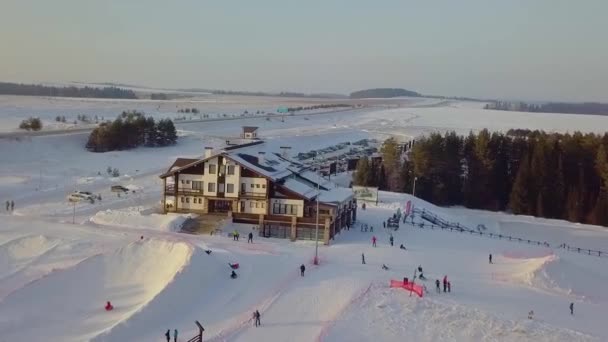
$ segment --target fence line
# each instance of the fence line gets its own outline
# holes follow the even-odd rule
[[[411,220],[403,222],[422,229],[427,227],[431,229],[439,228],[439,229],[453,232],[468,233],[471,235],[485,236],[491,238],[496,238],[500,240],[504,239],[513,242],[517,242],[546,247],[552,247],[549,243],[545,241],[544,242],[501,234],[491,233],[482,231],[485,227],[478,226],[477,229],[472,229],[457,222],[450,222],[443,219],[437,215],[425,209],[414,208],[410,216]],[[586,255],[602,257],[608,257],[608,252],[577,247],[573,247],[564,243],[554,248],[560,248],[568,251]],[[414,218],[417,213],[422,220],[430,222],[430,225],[423,222],[417,223],[414,222]]]

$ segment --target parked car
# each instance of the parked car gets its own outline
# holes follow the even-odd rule
[[[90,192],[86,191],[75,191],[69,195],[68,196],[68,201],[73,202],[79,202],[83,200],[86,200],[90,202],[90,203],[94,203],[97,196]]]
[[[123,186],[119,185],[115,185],[110,187],[112,192],[116,192],[120,193],[121,192],[126,193],[130,191],[129,189]]]

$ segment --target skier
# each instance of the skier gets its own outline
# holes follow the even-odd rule
[[[168,342],[170,342],[170,334],[171,336],[170,331],[170,330],[169,328],[165,334],[166,340]]]
[[[383,271],[384,270],[388,270],[389,269],[384,263],[382,266]]]
[[[571,315],[575,314],[573,312],[574,307],[574,303],[572,301],[569,306],[571,314]]]
[[[391,247],[392,246],[394,246],[394,239],[391,233],[389,240],[390,242]]]
[[[233,269],[230,276],[232,279],[236,279],[237,277],[237,275],[235,271]]]
[[[10,203],[7,199],[6,204],[6,211],[9,211],[10,205]]]
[[[177,342],[178,334],[178,330],[176,329],[174,329],[174,342]]]
[[[253,234],[251,231],[248,236],[248,243],[253,243]]]
[[[305,265],[303,264],[300,266],[301,276],[304,277],[305,271]]]
[[[362,254],[362,264],[366,264],[365,259],[365,257],[363,253]]]
[[[372,246],[375,247],[376,247],[376,243],[377,239],[374,235],[372,238]]]
[[[15,210],[14,209],[14,204],[15,206],[14,201],[11,200],[11,211]]]
[[[530,311],[529,311],[528,315],[528,319],[533,319],[534,313],[534,311],[532,310]]]
[[[113,310],[114,307],[113,306],[110,301],[107,301],[105,308],[106,311],[110,311]]]
[[[400,245],[400,249],[406,250],[405,246],[402,244]]]
[[[373,232],[373,226],[370,226],[370,232]]]
[[[422,280],[426,280],[426,279],[423,274],[423,270],[421,266],[420,265],[418,266],[419,278]]]
[[[451,282],[449,281],[448,280],[447,285],[448,293],[452,292],[451,291]]]
[[[494,263],[492,261],[492,254],[489,254],[489,264],[490,264]]]
[[[386,221],[383,221],[383,228],[386,228]]]
[[[443,292],[445,293],[447,290],[447,283],[448,283],[447,279],[447,275],[445,275],[443,279]]]
[[[438,280],[437,278],[435,282],[436,288],[437,293],[441,293],[440,282],[439,278]]]

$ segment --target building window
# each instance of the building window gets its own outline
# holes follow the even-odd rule
[[[202,204],[202,198],[198,198],[198,204]]]
[[[182,197],[184,196],[180,197],[182,203],[186,202],[185,201],[184,197]]]
[[[280,204],[278,203],[273,203],[273,214],[280,214]]]
[[[186,180],[186,184],[190,184],[190,180]]]
[[[256,188],[260,188],[260,184],[256,184]]]
[[[181,180],[181,184],[185,184],[184,180]]]
[[[266,188],[266,184],[262,184],[262,188],[265,189]]]
[[[319,212],[320,215],[330,215],[330,211],[326,209],[321,209]]]
[[[190,198],[188,197],[186,197],[186,203],[190,203]]]
[[[298,206],[294,205],[289,206],[291,207],[290,213],[293,215],[297,215],[297,207]]]
[[[241,192],[244,193],[246,192],[246,185],[245,183],[241,183]]]
[[[209,173],[211,174],[215,174],[216,172],[216,165],[214,164],[209,164]]]
[[[226,192],[229,193],[234,193],[234,184],[226,184]]]
[[[208,192],[215,192],[215,183],[210,183],[212,182],[208,183]]]
[[[253,189],[254,188],[254,184],[251,184],[251,188]]]
[[[204,189],[202,181],[192,181],[192,189],[195,190],[202,190]]]
[[[250,208],[254,208],[254,203],[252,202],[250,202]]]
[[[258,208],[259,206],[258,202],[255,202],[255,208]]]
[[[230,175],[234,175],[235,173],[235,166],[233,165],[228,165],[227,168],[227,174]]]
[[[265,208],[265,202],[261,202],[261,208]]]

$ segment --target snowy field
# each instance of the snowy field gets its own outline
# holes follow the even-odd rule
[[[237,137],[243,125],[259,126],[268,150],[278,152],[280,146],[291,146],[293,155],[347,141],[394,136],[407,139],[432,131],[526,128],[561,132],[578,130],[598,132],[608,126],[608,117],[597,116],[503,112],[482,110],[484,104],[407,98],[401,101],[374,102],[366,108],[337,113],[269,119],[253,118],[177,125],[181,139],[176,146],[94,154],[84,150],[87,134],[68,134],[0,140],[0,202],[14,200],[14,212],[0,211],[0,341],[29,341],[45,336],[45,341],[162,341],[166,329],[179,329],[181,342],[195,335],[194,319],[205,325],[205,341],[402,341],[407,338],[422,341],[607,341],[606,312],[608,305],[608,259],[576,254],[559,249],[534,246],[444,231],[420,229],[404,225],[394,234],[396,246],[391,248],[381,223],[410,197],[383,192],[380,204],[358,212],[358,222],[375,226],[375,233],[361,232],[359,226],[338,235],[329,247],[320,247],[321,266],[310,265],[315,247],[310,243],[256,238],[253,244],[234,242],[226,236],[195,236],[176,232],[186,216],[157,214],[162,183],[158,177],[177,157],[200,157],[205,146],[219,147],[230,137]],[[608,230],[602,227],[457,208],[445,209],[414,199],[416,207],[429,209],[446,219],[473,226],[484,224],[490,231],[549,242],[553,246],[563,243],[594,249],[608,249]],[[125,109],[139,109],[154,113],[155,101],[99,101],[17,97],[0,97],[0,122],[5,132],[30,113],[46,111],[50,119],[69,109],[70,113],[115,115]],[[302,100],[226,97],[213,100],[217,113],[276,107],[279,103]],[[429,293],[422,298],[388,286],[390,280],[411,277],[418,264],[424,266]],[[102,195],[102,201],[71,206],[65,196],[76,189]],[[452,293],[435,294],[433,282],[447,274],[452,283]],[[240,262],[239,279],[230,280],[228,262]],[[261,312],[262,327],[254,328],[249,317],[256,308]],[[120,183],[133,191],[120,197],[109,188]],[[176,104],[164,103],[157,113],[171,112]],[[251,226],[236,225],[225,228],[250,232]],[[118,178],[106,174],[107,167],[120,169]],[[306,277],[299,277],[299,264],[307,265]],[[116,309],[107,313],[102,307],[110,300]],[[373,234],[380,240],[377,248],[370,247]],[[574,302],[575,316],[569,314],[568,303]],[[494,264],[488,264],[488,253],[494,254]],[[348,184],[348,177],[340,176],[339,183]],[[528,311],[534,310],[534,320],[527,319]],[[395,247],[405,243],[406,252]],[[367,264],[360,264],[364,252]]]

